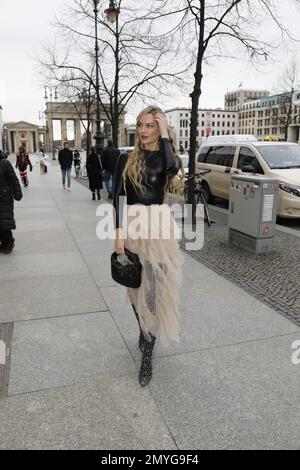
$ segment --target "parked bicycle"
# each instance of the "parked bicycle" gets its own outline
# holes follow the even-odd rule
[[[188,191],[189,187],[189,181],[193,179],[198,178],[195,182],[195,186],[194,199],[192,203],[196,205],[199,203],[203,204],[204,208],[204,212],[205,220],[210,227],[212,222],[210,217],[209,210],[207,202],[207,197],[201,177],[212,171],[209,169],[206,170],[202,170],[199,172],[187,177],[185,182],[184,193],[184,197],[185,203],[189,203],[189,197],[188,199],[189,193]]]

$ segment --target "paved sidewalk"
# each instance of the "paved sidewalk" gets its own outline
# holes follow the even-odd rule
[[[0,323],[13,325],[8,391],[0,400],[0,449],[300,449],[300,406],[298,398],[300,387],[300,366],[292,363],[292,343],[300,338],[300,328],[245,292],[185,254],[184,282],[181,294],[182,329],[181,343],[165,347],[158,345],[155,350],[154,373],[150,386],[141,389],[137,379],[140,358],[137,323],[130,306],[125,304],[125,289],[115,284],[110,277],[110,257],[113,242],[97,240],[95,231],[97,222],[96,211],[98,203],[92,201],[86,188],[74,181],[71,192],[64,191],[61,186],[59,169],[54,165],[46,176],[39,176],[37,166],[30,176],[30,186],[24,190],[24,199],[16,205],[16,249],[10,256],[0,255]]]

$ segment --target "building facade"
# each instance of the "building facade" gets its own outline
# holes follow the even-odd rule
[[[29,153],[33,153],[38,150],[39,134],[39,127],[40,126],[23,121],[17,122],[5,123],[6,132],[6,136],[7,142],[6,142],[8,153],[15,153],[18,151],[19,147],[23,146]]]
[[[244,103],[262,98],[268,96],[269,92],[266,90],[262,90],[241,89],[225,93],[224,106],[225,110],[230,110],[239,111],[242,107]]]
[[[238,129],[238,112],[227,110],[218,109],[199,109],[198,114],[197,137],[197,145],[199,148],[203,140],[203,139],[209,136],[225,135],[236,134]],[[185,151],[189,148],[191,108],[174,108],[168,110],[165,112],[170,126],[173,130],[176,138],[176,144],[179,149],[181,145]]]
[[[288,93],[276,94],[278,95],[265,96],[260,99],[249,102],[243,104],[239,112],[239,134],[252,134],[256,136],[258,140],[272,140],[298,142],[300,141],[300,92],[296,92],[292,98]]]

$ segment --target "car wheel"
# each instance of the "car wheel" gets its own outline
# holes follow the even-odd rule
[[[215,198],[214,197],[211,193],[208,183],[205,181],[203,181],[202,184],[203,189],[206,200],[208,204],[209,204],[213,203]]]

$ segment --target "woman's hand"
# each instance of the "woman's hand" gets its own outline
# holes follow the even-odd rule
[[[160,113],[158,113],[154,115],[154,119],[158,124],[161,136],[161,138],[168,138],[169,140],[168,123],[166,116]]]

